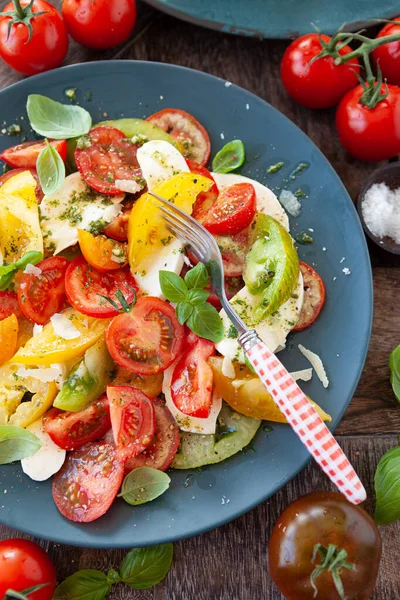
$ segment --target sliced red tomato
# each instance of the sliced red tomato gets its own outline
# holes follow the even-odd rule
[[[88,134],[89,141],[86,148],[77,148],[75,152],[75,160],[79,171],[84,180],[96,191],[109,195],[122,194],[115,184],[115,181],[120,180],[136,181],[144,187],[141,171],[137,158],[137,146],[126,139],[125,134],[113,127],[102,126],[92,129]]]
[[[17,169],[12,169],[3,174],[0,178],[0,187],[9,179],[14,176],[19,174],[27,170],[29,170],[32,175],[35,179],[37,183],[35,191],[37,202],[40,203],[43,198],[44,194],[42,190],[37,172],[35,168],[28,168],[30,169],[22,168],[15,168]]]
[[[203,166],[191,160],[187,159],[186,161],[191,172],[201,175],[210,179],[214,182],[213,186],[206,192],[201,192],[197,197],[193,207],[192,216],[202,224],[208,213],[217,201],[219,190],[210,172]]]
[[[245,284],[241,276],[236,277],[225,277],[224,283],[225,285],[225,292],[228,300],[232,299],[245,285]],[[206,289],[210,291],[210,295],[207,301],[211,304],[218,309],[222,309],[221,303],[218,296],[211,290],[211,286],[207,286]]]
[[[107,394],[110,404],[111,425],[116,446],[118,458],[123,462],[143,452],[152,442],[155,433],[156,425],[156,420],[154,407],[151,399],[138,389],[130,386],[107,386]]]
[[[0,158],[6,162],[10,166],[16,168],[23,168],[24,170],[36,168],[36,162],[40,153],[46,146],[45,141],[33,141],[16,145],[5,150],[0,154]],[[67,144],[65,140],[49,140],[51,144],[59,153],[63,161],[65,162],[67,157]]]
[[[207,418],[209,414],[212,402],[213,372],[207,361],[209,357],[215,355],[215,345],[210,341],[200,338],[191,332],[187,339],[183,355],[175,367],[172,377],[171,384],[171,394],[173,402],[182,413],[195,417],[203,418]]]
[[[43,427],[56,445],[66,450],[77,450],[89,442],[100,440],[111,427],[109,404],[108,397],[104,395],[90,404],[86,409],[78,412],[68,412],[55,408],[51,408],[46,414],[43,419]]]
[[[90,522],[102,516],[108,510],[118,493],[124,476],[124,465],[118,460],[115,446],[102,442],[92,442],[69,454],[62,468],[53,478],[52,492],[54,501],[59,511],[67,518],[75,522]]]
[[[138,290],[137,284],[130,272],[129,267],[103,273],[96,271],[81,255],[72,261],[67,270],[65,278],[65,285],[67,297],[72,306],[80,312],[89,316],[101,318],[107,318],[115,316],[119,312],[104,297],[110,298],[122,309],[121,303],[116,296],[116,292],[120,289],[128,304],[132,303],[135,298],[135,294]]]
[[[18,290],[18,300],[21,311],[25,317],[35,323],[43,325],[48,322],[51,316],[58,312],[63,308],[65,300],[65,274],[70,263],[67,259],[59,256],[54,256],[40,262],[35,266],[41,269],[42,273],[38,275],[28,273],[24,273],[21,278]]]
[[[174,362],[182,350],[184,337],[184,328],[177,320],[174,308],[168,303],[156,297],[147,296],[140,298],[129,313],[118,314],[110,324],[106,332],[106,341],[109,352],[117,364],[133,373],[141,375],[151,375],[162,372]]]
[[[139,467],[146,466],[165,471],[169,468],[178,449],[180,441],[180,431],[171,413],[164,403],[160,399],[156,398],[153,402],[156,420],[156,427],[154,437],[152,443],[141,453],[128,460],[125,464],[125,471],[129,472],[134,469]]]
[[[236,234],[248,227],[254,218],[256,211],[256,193],[253,185],[248,183],[238,183],[225,188],[219,195],[214,205],[204,218],[202,224],[211,234],[227,235]]]
[[[165,131],[181,143],[184,152],[184,156],[198,163],[203,166],[207,164],[210,154],[210,141],[208,133],[202,125],[191,115],[183,110],[171,108],[166,108],[148,117],[147,120]]]
[[[107,225],[103,231],[104,234],[113,239],[117,241],[128,241],[128,224],[129,218],[134,202],[135,201],[129,200],[124,202],[123,208],[123,212],[119,215],[108,225]]]
[[[246,229],[236,234],[228,236],[214,235],[215,238],[220,249],[224,268],[224,274],[226,278],[234,278],[239,277],[242,275],[244,268],[247,254],[249,250],[249,230]],[[197,264],[198,260],[189,249],[187,252],[190,259],[193,264]]]
[[[0,320],[1,320],[15,314],[18,318],[23,317],[18,301],[18,297],[15,292],[7,291],[0,291]]]
[[[304,262],[300,261],[300,269],[303,277],[304,295],[303,303],[299,319],[293,331],[303,330],[312,324],[318,316],[325,302],[326,292],[325,286],[323,280],[315,270],[311,266]]]

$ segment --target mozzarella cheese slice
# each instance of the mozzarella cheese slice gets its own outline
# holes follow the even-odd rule
[[[21,460],[22,469],[29,477],[35,481],[42,481],[46,480],[59,471],[65,461],[66,451],[60,448],[52,441],[50,437],[43,429],[42,418],[36,421],[26,428],[39,438],[42,442],[42,446],[33,456],[27,457]]]

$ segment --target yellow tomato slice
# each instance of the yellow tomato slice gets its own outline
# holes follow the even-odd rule
[[[17,346],[18,332],[18,320],[14,313],[12,315],[0,321],[0,365],[11,359],[15,352]]]
[[[34,324],[28,319],[21,316],[18,320],[18,334],[17,343],[15,351],[19,349],[20,347],[25,345],[32,336],[33,334],[33,330]]]
[[[98,319],[86,316],[73,309],[66,309],[62,314],[80,331],[80,336],[73,339],[65,339],[55,333],[53,326],[51,322],[44,326],[41,332],[29,340],[24,347],[19,349],[17,353],[13,358],[13,362],[31,365],[49,365],[54,363],[65,362],[79,357],[100,338],[111,319]]]
[[[217,395],[221,397],[233,408],[240,413],[255,418],[282,423],[286,423],[287,421],[277,406],[259,378],[253,374],[247,366],[237,363],[234,365],[235,371],[235,378],[231,379],[223,375],[222,370],[223,359],[219,357],[210,357],[209,362],[214,374],[214,385]],[[332,421],[331,416],[310,399],[313,406],[324,421]]]
[[[10,416],[8,423],[10,425],[22,427],[26,427],[44,415],[51,407],[58,391],[56,384],[53,382],[46,383],[38,382],[36,388],[36,392],[30,401],[21,403],[17,408],[14,414]],[[34,379],[29,377],[28,379]]]
[[[164,247],[166,239],[170,239],[171,235],[166,225],[159,207],[160,203],[148,193],[144,193],[135,203],[130,214],[128,226],[128,244],[129,262],[133,273],[139,273],[143,270],[147,270],[158,250]],[[192,173],[184,173],[178,174],[155,187],[153,191],[191,215],[193,205],[198,194],[203,191],[207,191],[214,184],[211,180],[205,177]]]
[[[93,268],[101,272],[118,269],[126,265],[128,261],[127,256],[127,244],[120,243],[103,235],[95,236],[86,230],[78,229],[78,239],[81,251],[84,257]]]

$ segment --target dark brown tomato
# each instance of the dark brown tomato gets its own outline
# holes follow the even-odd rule
[[[300,261],[300,269],[303,277],[304,297],[299,319],[294,329],[294,331],[302,330],[310,326],[315,321],[322,309],[325,302],[326,294],[325,286],[323,280],[315,270],[311,266],[304,262]]]

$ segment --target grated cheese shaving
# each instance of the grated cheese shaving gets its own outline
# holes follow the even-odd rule
[[[115,180],[115,187],[120,191],[129,193],[134,194],[140,191],[142,191],[141,190],[143,186],[136,182],[137,181],[129,180]]]
[[[62,370],[55,365],[44,368],[29,368],[21,367],[16,371],[17,376],[22,378],[31,377],[40,381],[44,383],[53,382],[58,380],[62,374]]]
[[[308,368],[290,373],[290,374],[295,381],[301,380],[306,382],[311,380],[312,378],[313,370],[312,368]]]
[[[298,347],[300,351],[310,363],[314,369],[324,388],[327,388],[329,384],[329,381],[323,364],[321,359],[318,355],[299,344]]]
[[[42,274],[42,270],[38,267],[30,263],[28,263],[25,268],[24,273],[27,274],[31,274],[37,277],[38,277]]]
[[[297,197],[289,190],[282,190],[279,197],[279,201],[283,207],[291,216],[296,217],[300,216],[301,210],[301,204]]]
[[[79,338],[81,334],[77,328],[73,324],[66,316],[60,313],[57,313],[52,316],[50,320],[53,326],[54,332],[60,337],[67,340]]]
[[[235,370],[232,361],[228,356],[224,356],[222,366],[222,374],[226,377],[230,378],[231,379],[235,378]]]

